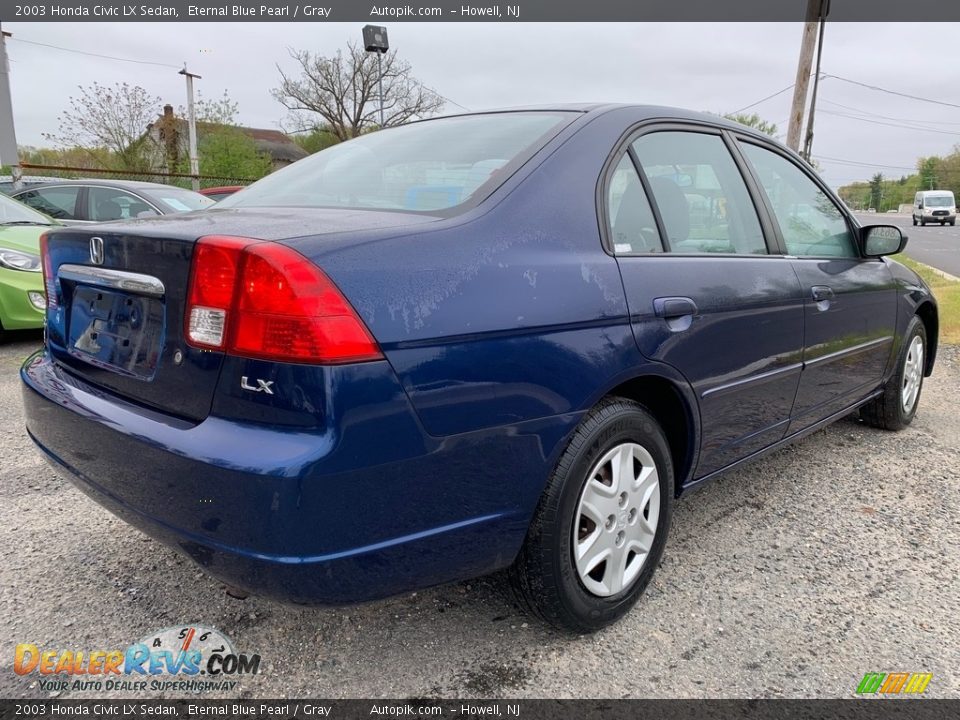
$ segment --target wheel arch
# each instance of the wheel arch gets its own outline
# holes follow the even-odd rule
[[[916,310],[916,314],[924,324],[927,338],[927,354],[924,371],[924,375],[928,377],[932,374],[936,357],[938,346],[939,320],[937,309],[933,302],[928,300],[919,304]]]
[[[691,481],[699,450],[700,424],[699,410],[692,391],[684,381],[656,373],[645,373],[622,381],[607,391],[601,399],[614,396],[627,398],[641,404],[654,416],[667,436],[674,468],[675,480],[674,495],[679,496],[685,486]]]

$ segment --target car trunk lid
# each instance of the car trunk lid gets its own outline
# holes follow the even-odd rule
[[[47,346],[55,362],[83,380],[133,401],[188,420],[198,421],[210,414],[224,353],[192,347],[186,342],[184,321],[192,260],[198,238],[214,234],[251,237],[267,241],[307,235],[321,235],[428,222],[434,217],[351,211],[258,211],[209,211],[145,221],[59,229],[47,235],[45,263],[56,280],[48,285]]]

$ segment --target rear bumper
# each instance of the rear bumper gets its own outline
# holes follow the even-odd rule
[[[480,575],[509,565],[521,545],[551,460],[543,449],[555,446],[575,418],[564,416],[439,440],[423,434],[401,388],[366,410],[376,415],[375,424],[347,417],[331,418],[327,427],[308,431],[233,421],[212,416],[194,425],[130,404],[82,382],[40,353],[28,359],[21,370],[28,433],[49,460],[91,498],[150,536],[187,554],[215,577],[253,593],[296,603],[338,604],[373,599],[417,588]],[[338,392],[349,394],[352,383],[369,384],[371,373],[392,373],[385,362],[320,370],[335,373]]]

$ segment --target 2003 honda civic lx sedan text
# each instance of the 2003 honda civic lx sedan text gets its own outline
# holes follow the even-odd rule
[[[894,430],[910,423],[936,352],[939,323],[934,298],[916,274],[884,256],[901,251],[906,240],[895,226],[860,227],[808,165],[768,138],[716,117],[658,107],[580,106],[463,115],[424,121],[365,135],[302,160],[201,212],[48,232],[42,254],[48,301],[45,348],[22,366],[28,432],[49,459],[98,502],[159,540],[177,547],[232,587],[299,603],[338,603],[364,600],[508,568],[521,594],[544,619],[575,631],[599,629],[627,612],[647,585],[663,553],[674,498],[720,473],[857,410],[871,424]]]

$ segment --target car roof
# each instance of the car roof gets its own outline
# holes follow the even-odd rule
[[[82,179],[52,179],[44,183],[31,185],[29,189],[34,190],[45,187],[61,185],[78,185],[132,189],[149,190],[153,189],[158,190],[167,190],[172,188],[179,189],[186,189],[164,184],[144,181],[128,180]]]
[[[633,111],[633,122],[660,119],[666,120],[702,122],[725,128],[768,141],[773,138],[754,129],[723,117],[718,114],[669,106],[631,103],[565,103],[543,104],[498,108],[451,114],[441,117],[456,117],[514,112],[574,112],[586,115],[595,115],[622,110]],[[439,118],[428,118],[427,121]]]

